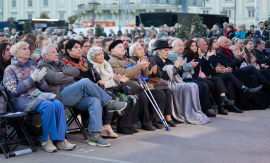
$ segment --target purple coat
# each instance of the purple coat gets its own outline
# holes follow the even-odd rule
[[[44,79],[43,79],[39,82],[34,82],[30,76],[31,72],[35,70],[37,68],[33,66],[33,65],[32,61],[27,60],[28,64],[27,67],[24,65],[18,60],[12,57],[11,61],[11,65],[10,65],[5,69],[3,82],[4,86],[7,90],[12,99],[12,101],[17,111],[22,111],[26,112],[30,111],[34,111],[43,100],[39,99],[32,99],[31,94],[35,89],[38,89],[43,92],[46,92],[48,86]]]

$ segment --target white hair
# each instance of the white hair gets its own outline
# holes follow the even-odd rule
[[[232,46],[228,48],[232,51],[233,51],[233,48],[238,46],[234,45],[232,45]]]
[[[218,38],[218,45],[220,45],[222,41],[223,37],[224,38],[228,39],[224,36],[222,36]]]
[[[149,46],[149,43],[146,41],[144,41],[144,46]]]
[[[181,39],[177,38],[173,40],[175,41],[172,42],[172,47],[174,47],[176,45],[177,41],[183,41]]]
[[[155,50],[152,55],[154,56],[158,56],[159,55],[157,51],[158,50]]]
[[[91,47],[92,48],[88,51],[87,55],[87,58],[90,62],[92,58],[95,58],[95,54],[99,51],[102,51],[103,52],[101,47],[97,46],[95,46]]]
[[[19,50],[24,46],[30,47],[29,46],[29,44],[25,42],[19,42],[15,44],[11,47],[10,51],[13,56],[17,59],[16,52],[19,53]]]
[[[129,55],[132,56],[133,56],[134,51],[137,45],[138,46],[142,46],[138,43],[136,43],[132,44],[129,48]]]
[[[83,39],[83,37],[79,35],[75,36],[74,39],[78,41],[82,41]]]
[[[48,48],[50,47],[57,48],[55,44],[50,44],[45,46],[44,46],[41,52],[41,56],[43,57],[45,53],[46,55],[48,52]]]
[[[227,22],[224,22],[223,25],[225,24],[229,25],[228,24]]]
[[[150,51],[152,47],[156,41],[156,39],[152,39],[149,43],[148,51]]]

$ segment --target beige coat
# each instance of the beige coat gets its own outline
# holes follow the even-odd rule
[[[141,73],[144,77],[150,76],[149,75],[149,70],[147,67],[145,70],[141,70],[138,65],[132,67],[126,68],[126,66],[131,64],[131,63],[135,64],[137,63],[133,60],[129,58],[123,57],[125,58],[121,59],[117,57],[112,56],[110,60],[108,61],[112,68],[114,72],[114,73],[118,74],[123,75],[127,74],[127,76],[130,80],[132,82],[138,85],[139,85],[137,79],[135,79],[135,76],[138,76],[141,82],[142,83],[143,83],[140,77],[139,77]],[[147,83],[149,89],[153,89],[154,87],[151,83]]]

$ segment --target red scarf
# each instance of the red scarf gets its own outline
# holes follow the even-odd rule
[[[74,61],[69,58],[67,59],[64,58],[60,61],[62,61],[68,66],[77,67],[83,72],[89,71],[88,70],[89,68],[88,67],[87,60],[85,58],[81,57],[80,58],[79,63],[75,63]]]
[[[233,61],[232,54],[231,56],[231,51],[228,49],[224,49],[223,47],[219,46],[219,48],[227,54],[232,61]]]

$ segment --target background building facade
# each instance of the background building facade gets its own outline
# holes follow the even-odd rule
[[[26,19],[39,18],[42,12],[46,13],[48,17],[53,19],[68,20],[69,16],[77,14],[78,18],[76,23],[80,23],[82,21],[89,21],[92,17],[92,11],[89,6],[90,0],[0,0],[0,21],[5,21],[11,17],[15,20]],[[227,15],[232,23],[240,24],[244,23],[248,26],[254,24],[255,8],[255,0],[205,0],[205,6],[201,7],[189,6],[187,11],[190,13],[219,14],[221,14],[221,11],[226,11]],[[158,1],[171,4],[156,4],[150,3],[151,0],[130,0],[129,9],[129,24],[135,25],[136,17],[140,12],[182,12],[182,6],[177,4],[178,0],[160,0]],[[108,22],[115,22],[115,26],[122,25],[122,0],[97,0],[100,4],[94,12],[95,17],[95,21]],[[270,11],[270,0],[259,0],[259,21],[265,21],[269,17]]]

